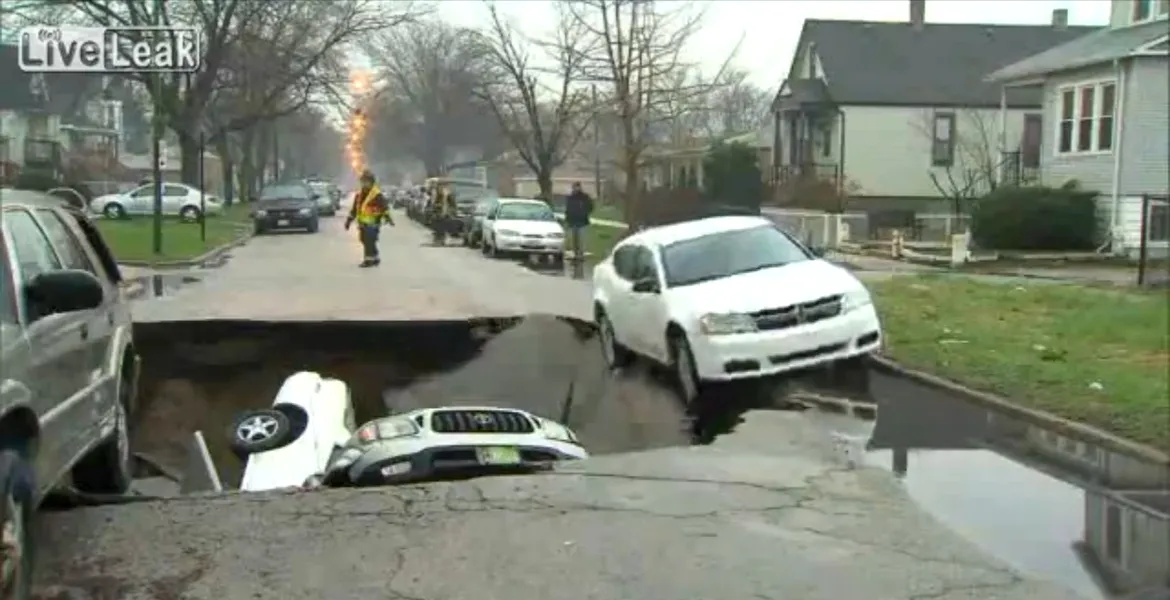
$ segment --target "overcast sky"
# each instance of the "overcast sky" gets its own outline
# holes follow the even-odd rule
[[[777,87],[786,74],[804,19],[819,19],[890,21],[906,21],[909,14],[909,0],[717,0],[707,3],[704,28],[692,43],[692,55],[707,69],[715,72],[742,35],[743,39],[736,61],[737,66],[750,72],[754,82],[769,89]],[[1110,7],[1109,0],[1043,1],[1015,0],[928,0],[925,4],[927,22],[1021,24],[1049,24],[1053,9],[1068,8],[1070,25],[1104,25],[1108,22]],[[553,26],[555,17],[552,0],[496,0],[500,10],[522,24],[526,33],[536,36]],[[439,17],[453,23],[466,26],[482,26],[489,21],[483,0],[440,0],[437,4]]]

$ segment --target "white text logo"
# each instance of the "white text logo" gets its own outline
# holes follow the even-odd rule
[[[109,27],[37,26],[23,28],[20,33],[19,48],[20,67],[27,72],[189,72],[198,70],[201,58],[199,33],[192,27]]]

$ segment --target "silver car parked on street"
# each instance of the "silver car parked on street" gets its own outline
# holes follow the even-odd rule
[[[31,191],[5,189],[0,207],[0,379],[0,521],[4,551],[0,556],[0,583],[13,598],[26,598],[32,570],[31,517],[43,495],[69,474],[73,487],[82,492],[109,494],[125,493],[131,482],[130,428],[140,362],[133,343],[130,309],[121,289],[119,267],[94,224],[82,212],[66,207],[62,199]]]

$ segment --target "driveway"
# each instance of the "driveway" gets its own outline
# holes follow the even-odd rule
[[[44,514],[37,532],[45,542],[39,581],[41,598],[207,599],[392,598],[415,600],[756,599],[1069,600],[1069,590],[1024,576],[948,531],[914,505],[891,475],[846,461],[834,440],[867,439],[873,424],[816,412],[753,411],[709,445],[687,446],[677,435],[678,413],[660,387],[637,373],[610,376],[596,362],[597,350],[584,339],[564,339],[564,321],[530,318],[489,340],[466,366],[421,378],[395,393],[440,397],[495,376],[476,391],[535,410],[552,410],[534,398],[556,396],[569,380],[582,381],[593,430],[618,429],[621,435],[598,436],[597,457],[548,474],[399,487],[173,498]],[[464,248],[428,248],[426,232],[405,220],[385,233],[382,267],[358,270],[359,248],[336,219],[317,234],[262,237],[237,250],[227,265],[163,298],[141,303],[135,313],[144,322],[187,321],[187,335],[200,336],[189,320],[246,319],[388,321],[553,313],[588,318],[589,292],[584,282],[532,273],[515,264],[489,261]],[[743,390],[726,390],[718,400],[734,406]],[[649,449],[630,452],[638,434]],[[204,336],[217,337],[208,322]]]

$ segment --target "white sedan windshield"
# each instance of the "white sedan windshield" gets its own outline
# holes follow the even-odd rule
[[[546,205],[533,203],[504,204],[500,207],[498,215],[498,220],[519,220],[542,221],[553,221],[557,219],[549,206]]]
[[[662,253],[665,278],[668,287],[683,286],[743,273],[781,266],[811,259],[807,251],[778,229],[768,224],[756,227],[715,233],[665,246]]]

